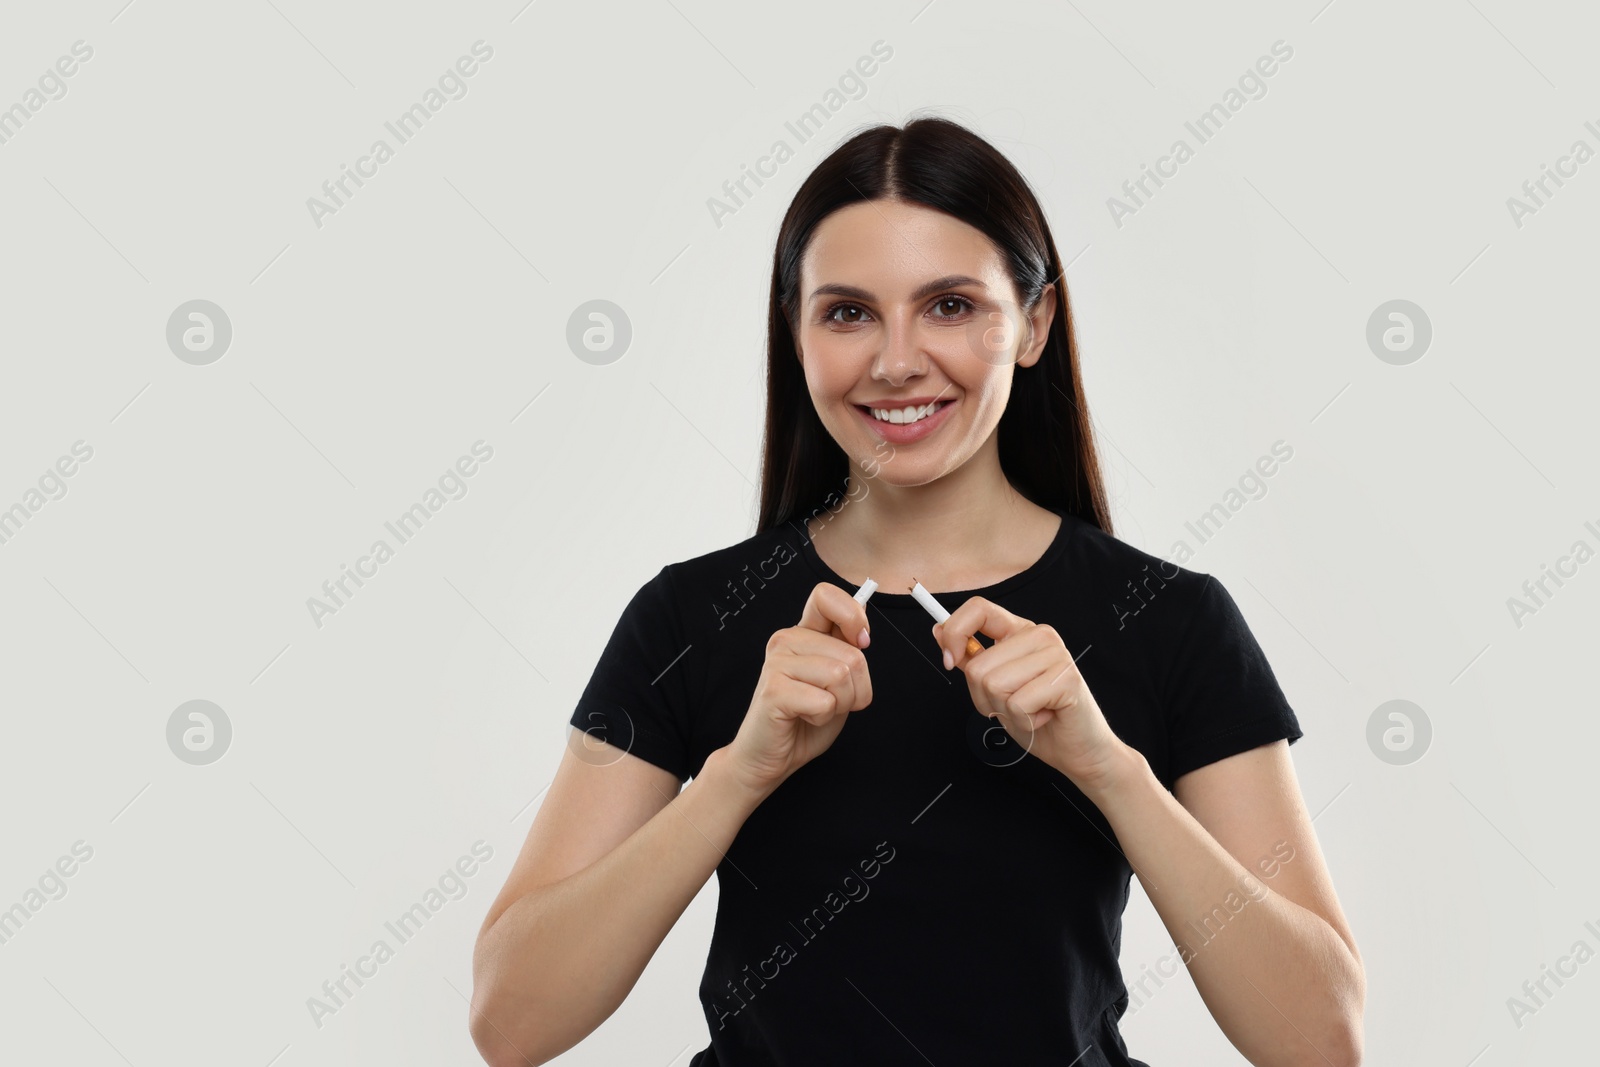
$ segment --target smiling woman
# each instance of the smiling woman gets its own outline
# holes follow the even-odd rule
[[[478,933],[471,1025],[479,1050],[494,1067],[543,1063],[580,1041],[617,1009],[686,907],[715,871],[720,894],[699,995],[709,1038],[693,1067],[912,1062],[1137,1066],[1119,1031],[1130,998],[1119,968],[1122,917],[1135,874],[1172,936],[1230,896],[1273,841],[1296,857],[1185,964],[1220,1029],[1253,1064],[1354,1066],[1361,1057],[1362,968],[1296,784],[1287,748],[1303,736],[1298,719],[1238,606],[1217,578],[1165,562],[1114,537],[1082,384],[1063,267],[1040,203],[1009,161],[969,129],[936,117],[860,131],[823,160],[797,191],[778,231],[768,306],[767,409],[758,531],[739,543],[664,566],[626,604],[569,721],[577,730],[511,874]],[[762,984],[764,962],[859,856],[892,839],[895,871],[873,885],[873,899]],[[761,580],[736,613],[700,607],[752,564]],[[1154,569],[1162,583],[1124,626],[1128,578]],[[914,576],[950,614],[932,627],[912,589]],[[870,578],[880,586],[867,607],[850,594]]]

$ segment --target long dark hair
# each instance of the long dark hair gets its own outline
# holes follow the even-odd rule
[[[1037,198],[1014,166],[988,142],[958,123],[939,117],[921,117],[901,127],[879,124],[852,136],[817,166],[795,194],[777,236],[770,292],[766,414],[758,533],[842,505],[850,460],[822,424],[809,395],[790,324],[800,322],[799,274],[802,257],[818,225],[835,210],[861,200],[894,199],[925,205],[973,226],[994,242],[1003,256],[1025,313],[1033,309],[1047,285],[1057,282],[1057,305],[1042,354],[1032,367],[1015,366],[1010,396],[998,427],[998,454],[1003,473],[1018,492],[1038,506],[1072,513],[1111,534],[1112,526],[1080,375],[1071,309],[1059,255]]]

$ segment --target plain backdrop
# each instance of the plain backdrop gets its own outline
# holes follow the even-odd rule
[[[735,543],[753,533],[764,395],[765,303],[777,222],[809,169],[854,131],[931,112],[969,124],[1011,158],[1038,192],[1060,247],[1119,537],[1163,557],[1181,541],[1234,593],[1302,721],[1294,766],[1368,971],[1368,1063],[1493,1067],[1590,1059],[1600,990],[1600,868],[1594,845],[1600,498],[1594,467],[1596,230],[1600,197],[1600,123],[1592,6],[1483,0],[1402,3],[814,3],[778,10],[718,0],[422,4],[107,0],[6,8],[0,50],[0,146],[0,509],[15,509],[0,550],[4,737],[0,1060],[79,1064],[469,1064],[470,947],[564,749],[569,712],[627,598],[663,565]],[[681,1065],[708,1040],[696,993],[718,895],[714,878],[691,904],[616,1015],[557,1063]],[[1130,1053],[1154,1065],[1243,1063],[1181,973],[1123,1021]],[[568,343],[569,319],[593,299],[622,310],[632,339],[614,362],[582,360]],[[1368,320],[1396,299],[1421,309],[1432,342],[1395,363],[1368,344]],[[1121,956],[1129,982],[1172,950],[1136,881]],[[720,219],[708,203],[782,140],[794,155]],[[382,940],[394,951],[331,1013],[307,1003]],[[232,339],[180,358],[194,300],[225,315]],[[1182,138],[1194,154],[1137,205],[1122,190]],[[1391,700],[1410,701],[1411,748],[1368,741],[1374,714]],[[395,552],[336,605],[322,591],[382,538]],[[335,205],[322,190],[382,139],[393,152]],[[1243,503],[1229,491],[1280,440],[1293,455]],[[436,111],[403,143],[387,127],[443,80]],[[384,525],[429,498],[440,506],[403,544]],[[1203,545],[1185,524],[1229,499],[1240,506]],[[1231,98],[1238,106],[1203,144],[1184,124]],[[1280,42],[1292,52],[1257,89],[1247,73]],[[804,142],[786,125],[820,103],[828,120]],[[429,919],[403,943],[388,926],[419,903]],[[893,54],[857,83],[844,76],[879,42]],[[1523,987],[1558,965],[1569,975],[1533,1002]],[[457,81],[447,73],[480,42],[493,53]]]

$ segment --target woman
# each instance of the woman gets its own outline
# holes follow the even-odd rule
[[[1235,603],[1217,580],[1134,549],[1113,536],[1083,393],[1060,259],[1038,203],[1018,172],[985,141],[951,121],[924,118],[860,132],[823,161],[797,193],[778,234],[770,301],[767,419],[759,532],[734,546],[664,567],[627,605],[570,720],[578,728],[515,866],[478,935],[471,1029],[482,1055],[493,1065],[539,1064],[578,1043],[620,1005],[670,928],[715,869],[720,901],[700,993],[711,1038],[693,1065],[884,1063],[1132,1064],[1117,1025],[1130,1000],[1118,967],[1121,916],[1136,872],[1219,1026],[1251,1063],[1354,1065],[1361,1060],[1364,972],[1304,808],[1287,751],[1301,727]],[[935,626],[908,592],[917,579],[952,612]],[[850,595],[870,577],[882,587],[864,606]]]

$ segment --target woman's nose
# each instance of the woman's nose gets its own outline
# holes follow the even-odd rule
[[[921,345],[921,341],[912,325],[897,318],[891,321],[886,331],[883,346],[874,359],[872,370],[873,377],[896,387],[909,378],[926,371],[927,357]]]

